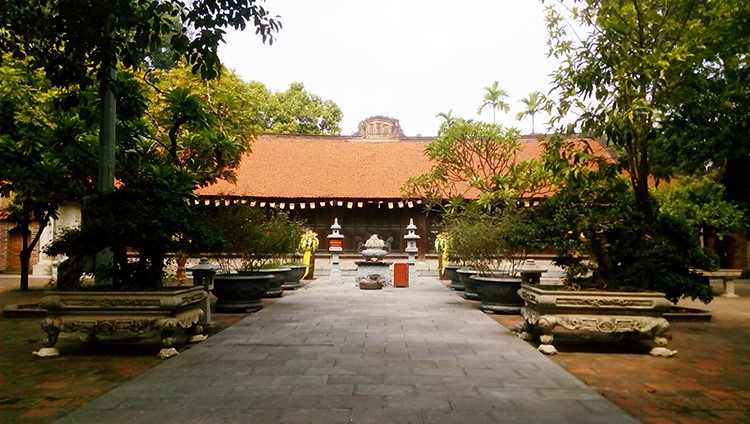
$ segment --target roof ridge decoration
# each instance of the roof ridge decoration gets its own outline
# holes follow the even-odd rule
[[[352,137],[359,137],[363,139],[376,140],[389,140],[405,138],[406,137],[400,125],[399,120],[381,115],[377,115],[365,119],[360,122],[358,126],[358,131],[353,134]]]

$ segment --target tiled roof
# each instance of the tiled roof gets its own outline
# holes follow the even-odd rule
[[[390,141],[374,141],[342,136],[269,135],[259,136],[252,145],[252,151],[244,156],[238,169],[236,185],[225,181],[198,190],[198,194],[204,196],[235,196],[251,198],[306,199],[398,199],[402,197],[401,188],[408,179],[430,171],[432,163],[424,156],[425,147],[435,138],[421,137],[402,138]],[[518,159],[522,160],[541,155],[542,145],[535,137],[523,137],[522,142],[523,148]]]

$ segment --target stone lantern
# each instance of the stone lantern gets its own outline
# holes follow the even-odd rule
[[[408,280],[417,283],[416,255],[418,253],[417,242],[420,238],[416,233],[417,228],[413,221],[412,217],[408,226],[406,227],[407,233],[404,237],[407,243],[405,251],[408,255]]]
[[[327,236],[329,243],[329,251],[332,255],[331,259],[332,267],[330,273],[330,277],[332,282],[342,283],[341,271],[339,265],[339,255],[343,250],[343,243],[344,235],[340,234],[341,227],[338,222],[337,218],[335,218],[334,223],[331,227],[332,233]]]
[[[523,284],[540,284],[541,275],[548,270],[540,267],[536,264],[534,259],[526,259],[525,263],[519,268]]]
[[[193,286],[203,286],[204,290],[208,293],[213,289],[213,282],[217,267],[209,263],[207,257],[201,257],[198,264],[187,269],[193,273]],[[201,306],[203,314],[198,323],[203,329],[203,333],[209,333],[217,327],[217,323],[211,320],[211,313],[210,300],[207,295]],[[206,335],[196,335],[191,337],[191,341],[200,341],[205,339]]]

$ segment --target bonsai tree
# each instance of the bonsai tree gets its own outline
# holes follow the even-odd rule
[[[300,239],[305,230],[302,222],[291,218],[284,211],[272,210],[267,212],[262,209],[239,204],[234,204],[224,207],[216,208],[211,215],[211,231],[218,235],[219,245],[216,257],[223,273],[238,272],[252,272],[257,271],[266,266],[282,260],[297,251]]]
[[[582,151],[576,152],[569,150],[559,158],[576,158],[557,170],[562,180],[558,192],[538,206],[532,222],[537,226],[542,244],[557,251],[554,262],[566,270],[565,284],[572,289],[599,289],[612,291],[642,289],[664,292],[674,303],[683,296],[708,302],[712,297],[710,286],[693,268],[712,269],[716,267],[716,259],[701,247],[695,234],[684,218],[660,212],[655,206],[655,223],[645,219],[638,210],[629,184],[619,173],[616,166]],[[647,286],[643,287],[644,257],[648,257],[656,273]],[[647,239],[640,238],[644,232],[652,235]],[[550,163],[560,165],[560,161]],[[650,201],[657,205],[656,199]]]
[[[553,92],[559,96],[552,122],[562,134],[582,133],[605,140],[619,155],[619,167],[629,182],[632,212],[631,219],[635,248],[641,255],[633,265],[642,271],[638,285],[643,288],[654,288],[664,269],[651,254],[654,241],[668,236],[659,230],[664,219],[652,195],[653,182],[672,176],[679,158],[668,152],[679,152],[697,158],[700,164],[724,162],[712,152],[741,140],[746,124],[746,78],[748,34],[744,29],[749,6],[747,2],[693,2],[676,0],[624,2],[611,0],[558,0],[547,7],[550,54],[562,62],[553,75]]]

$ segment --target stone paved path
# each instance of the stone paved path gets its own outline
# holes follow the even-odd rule
[[[434,278],[423,278],[408,288],[388,288],[377,291],[358,290],[351,281],[336,285],[326,277],[318,280],[136,378],[62,418],[58,423],[328,423],[583,423],[638,423],[630,416],[451,291]]]

